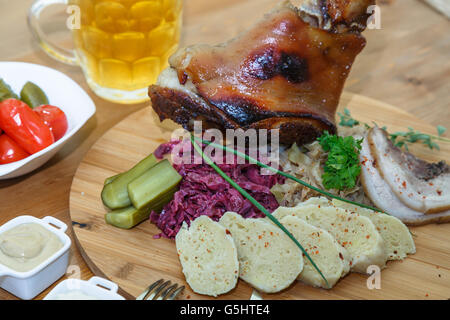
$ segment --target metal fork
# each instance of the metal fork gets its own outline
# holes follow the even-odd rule
[[[174,300],[185,288],[184,286],[180,286],[175,282],[172,286],[170,281],[164,281],[162,278],[149,286],[143,293],[136,298],[136,300]]]

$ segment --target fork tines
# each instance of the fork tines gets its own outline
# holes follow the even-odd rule
[[[171,281],[164,281],[162,278],[149,286],[136,300],[173,300],[184,290],[185,286],[180,286],[176,283],[171,286]]]

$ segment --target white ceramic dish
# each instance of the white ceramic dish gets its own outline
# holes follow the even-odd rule
[[[121,296],[117,293],[118,289],[118,285],[110,281],[103,278],[97,277],[93,277],[89,280],[85,281],[77,279],[71,279],[65,280],[58,284],[43,300],[62,300],[57,297],[63,295],[76,291],[88,296],[94,297],[98,300],[125,300],[125,298]]]
[[[26,300],[32,299],[52,284],[66,273],[69,261],[69,251],[71,244],[71,239],[64,233],[67,229],[67,225],[55,218],[49,216],[42,219],[30,216],[19,216],[0,227],[0,234],[19,225],[26,223],[36,223],[44,227],[57,236],[63,242],[63,247],[45,261],[33,269],[27,272],[18,272],[0,264],[0,287],[20,298]]]
[[[58,152],[63,146],[95,113],[96,109],[94,103],[87,93],[76,83],[71,79],[60,72],[47,67],[33,64],[18,62],[0,62],[0,76],[6,83],[10,85],[15,92],[19,94],[24,84],[28,81],[35,83],[45,92],[49,100],[50,104],[58,107],[63,110],[67,117],[68,121],[68,129],[64,137],[45,149],[22,160],[10,164],[0,165],[0,180],[17,177],[28,173],[40,167]]]

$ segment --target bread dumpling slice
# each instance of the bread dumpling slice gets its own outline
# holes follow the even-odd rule
[[[327,280],[330,287],[334,286],[340,278],[345,276],[350,270],[351,257],[345,248],[338,244],[332,235],[323,229],[315,227],[303,220],[294,216],[287,216],[279,220],[302,245]],[[329,289],[324,280],[308,259],[304,257],[304,266],[303,270],[298,278],[298,280],[315,287],[320,287]]]
[[[367,268],[372,265],[376,265],[382,268],[386,265],[387,256],[385,250],[385,245],[383,239],[369,218],[356,214],[352,214],[343,209],[329,206],[317,205],[309,205],[290,208],[279,207],[273,214],[277,219],[281,219],[285,216],[292,215],[302,219],[316,227],[324,229],[330,233],[337,241],[340,245],[347,249],[352,258],[352,262],[351,271],[362,273],[367,273]]]
[[[189,228],[185,222],[176,237],[176,247],[185,277],[187,282],[194,292],[201,294],[215,297],[230,291],[236,286],[239,274],[239,265],[237,253],[237,249],[233,240],[227,232],[226,228],[206,216],[201,216],[192,222]]]
[[[334,199],[331,203],[337,207],[342,208],[369,218],[373,222],[383,239],[385,243],[388,260],[401,260],[407,257],[408,254],[414,254],[416,250],[414,241],[410,232],[406,225],[397,218],[393,216],[368,209],[356,206]]]
[[[296,207],[301,207],[309,205],[325,206],[330,205],[330,201],[325,197],[312,197],[310,198],[297,204]]]
[[[297,207],[308,205],[333,206],[347,210],[351,213],[357,213],[370,219],[373,223],[385,242],[385,248],[388,260],[402,260],[409,254],[414,254],[416,250],[414,242],[410,232],[406,225],[399,219],[393,216],[357,206],[335,199],[331,201],[324,197],[314,197],[298,204]]]
[[[231,212],[227,212],[222,217],[219,222],[230,231],[237,248],[240,268],[240,278],[247,282],[253,287],[262,292],[269,293],[276,293],[290,286],[297,278],[303,269],[303,261],[302,252],[290,238],[279,228],[270,222],[265,221],[265,219],[245,219],[238,214]]]

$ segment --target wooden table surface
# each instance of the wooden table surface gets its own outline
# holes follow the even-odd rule
[[[379,0],[381,11],[381,30],[366,30],[367,47],[357,59],[344,90],[365,95],[389,103],[410,112],[434,125],[450,126],[450,20],[419,0]],[[127,106],[110,103],[95,96],[88,88],[79,68],[67,66],[54,61],[39,50],[27,28],[26,13],[33,0],[10,1],[0,0],[0,25],[1,61],[25,61],[49,66],[65,73],[81,85],[90,94],[97,106],[97,114],[66,145],[59,153],[40,169],[23,177],[0,182],[0,225],[19,215],[28,214],[38,217],[52,215],[71,225],[69,214],[69,191],[74,174],[82,158],[99,137],[129,114],[145,107],[149,103]],[[235,35],[250,25],[275,4],[278,0],[187,0],[185,4],[184,24],[182,45],[198,42],[217,43]],[[50,10],[44,16],[47,21],[44,26],[55,42],[67,44],[68,31],[59,33],[67,16],[60,10]],[[88,279],[93,275],[73,245],[68,276]],[[16,299],[15,297],[0,289],[0,299]],[[36,298],[43,298],[53,286]]]

